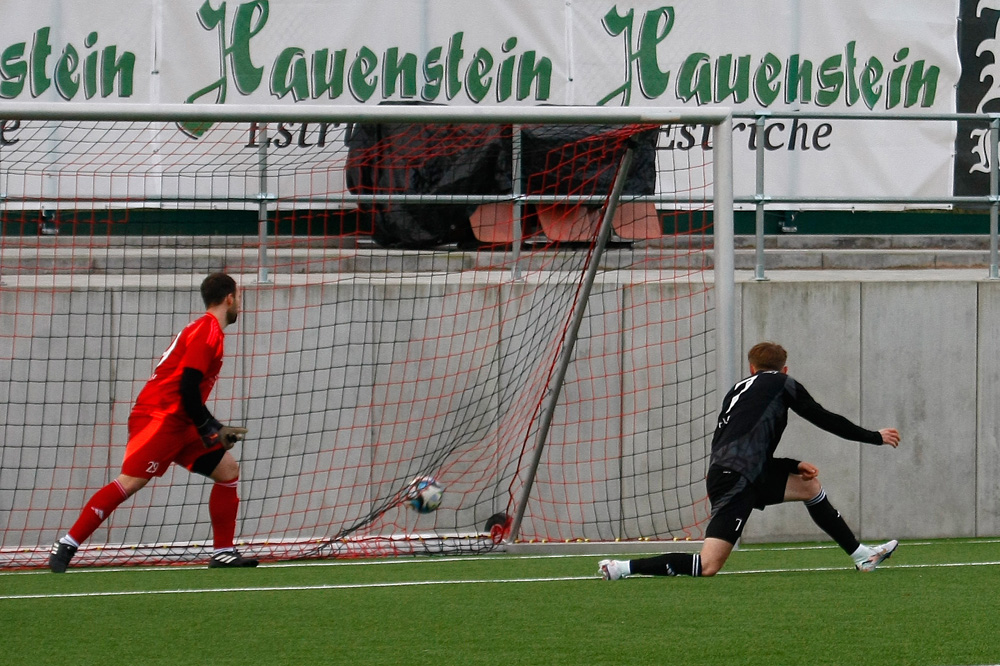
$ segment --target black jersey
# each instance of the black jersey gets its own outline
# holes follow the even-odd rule
[[[753,482],[759,477],[765,465],[772,457],[787,424],[788,413],[790,409],[821,429],[848,440],[882,445],[881,433],[862,428],[844,417],[827,410],[817,403],[800,383],[788,375],[775,371],[763,371],[741,380],[726,394],[712,443],[711,464],[738,472]]]

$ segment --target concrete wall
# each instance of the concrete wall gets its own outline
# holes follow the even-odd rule
[[[1000,330],[1000,284],[987,281],[983,272],[928,271],[924,272],[774,272],[768,282],[741,282],[741,350],[764,338],[779,341],[789,350],[789,373],[803,383],[820,403],[872,429],[897,426],[903,437],[898,449],[845,442],[816,429],[794,414],[776,454],[815,462],[830,499],[863,539],[979,536],[1000,534],[997,429],[996,408],[1000,361],[997,342]],[[748,541],[817,538],[821,536],[800,504],[787,504],[755,514],[745,533]]]
[[[545,398],[561,332],[570,313],[579,271],[543,271],[523,281],[479,271],[442,274],[351,273],[323,281],[284,277],[277,285],[260,285],[243,275],[244,314],[227,339],[228,359],[209,405],[220,420],[243,423],[253,433],[241,446],[241,534],[244,538],[306,540],[365,524],[365,530],[397,533],[412,517],[391,501],[427,465],[449,486],[449,501],[421,525],[462,534],[476,533],[522,489],[539,427],[536,406]],[[528,539],[606,539],[678,534],[694,521],[691,496],[703,492],[705,445],[714,420],[710,286],[657,279],[635,285],[631,272],[609,270],[598,279],[560,406],[555,415],[523,527]],[[67,278],[60,283],[0,289],[0,412],[0,549],[47,543],[70,523],[88,496],[115,476],[123,456],[129,407],[170,339],[200,310],[195,285],[165,276],[161,283],[154,278]],[[205,539],[209,527],[201,518],[207,485],[172,466],[165,479],[130,500],[128,512],[115,512],[96,538],[111,543],[173,543]],[[378,524],[367,520],[390,506]]]
[[[789,372],[803,383],[821,404],[870,428],[897,426],[904,437],[899,449],[844,442],[793,416],[777,454],[815,462],[832,502],[863,539],[1000,535],[1000,450],[995,406],[1000,397],[1000,284],[987,280],[983,270],[906,272],[776,271],[760,283],[743,273],[737,286],[738,348],[743,351],[762,338],[779,341],[789,350]],[[79,507],[87,494],[104,483],[120,460],[128,407],[156,355],[191,315],[191,285],[182,285],[181,293],[168,289],[150,296],[145,289],[61,291],[0,290],[0,371],[17,381],[0,385],[0,400],[23,405],[21,413],[8,412],[0,471],[0,508],[8,511],[8,528],[39,532],[41,543],[66,526],[68,514],[52,507]],[[343,342],[358,338],[344,323],[346,291],[370,287],[314,286],[290,292],[247,293],[247,299],[271,297],[281,302],[255,305],[274,319],[241,322],[238,376],[253,376],[252,386],[221,382],[216,394],[281,395],[286,399],[371,403],[359,396],[334,398],[343,383],[337,376],[309,371],[332,365],[322,354],[352,354],[359,373],[368,362]],[[620,358],[626,395],[622,414],[616,414],[618,400],[579,403],[567,409],[607,412],[607,442],[621,439],[648,452],[674,434],[670,414],[638,393],[636,368],[648,365],[637,345],[623,339]],[[296,405],[249,401],[250,415],[261,435],[286,444],[284,479],[297,478],[307,457],[324,455],[307,449],[315,424],[295,421]],[[140,529],[144,522],[176,521],[195,524],[204,488],[172,489],[173,472],[111,530]],[[790,503],[755,514],[746,531],[747,542],[822,538],[802,506]],[[263,515],[279,514],[296,489],[274,488],[247,489],[248,509]],[[608,463],[610,477],[588,480],[611,495],[630,483],[629,466],[647,459],[622,449],[622,478],[612,478],[620,465]],[[48,511],[13,511],[11,488],[34,482],[54,489],[48,494],[31,496]],[[44,442],[57,424],[61,440],[98,443],[74,448],[72,466],[55,461],[54,448]],[[658,503],[651,501],[648,513],[612,515],[612,522],[643,530],[657,529]],[[281,376],[298,384],[287,389],[266,385],[278,358],[302,371]],[[339,425],[330,436],[343,439],[347,457],[363,455],[352,437],[366,430]],[[557,424],[551,441],[577,444],[588,436]],[[640,298],[620,283],[596,288],[616,300]],[[84,395],[49,395],[62,378]],[[216,400],[215,408],[222,419],[244,407]],[[326,511],[342,505],[338,498],[314,493]],[[173,492],[193,493],[182,510],[169,494]],[[31,361],[31,346],[43,345],[44,362]],[[69,403],[76,414],[55,414],[50,406]],[[318,336],[306,354],[296,336]],[[592,373],[581,365],[570,369],[569,380]],[[438,309],[457,312],[458,305],[442,297]],[[147,536],[121,532],[111,538],[143,540]],[[621,325],[610,320],[589,321],[587,327]],[[322,467],[344,469],[352,465],[327,461]],[[360,294],[350,307],[359,307],[371,294]],[[547,520],[529,509],[527,522]],[[177,533],[176,539],[196,538],[199,532]],[[574,504],[590,507],[585,498],[575,498]],[[255,470],[247,467],[244,478],[253,479]],[[137,313],[163,312],[154,319]],[[19,479],[28,469],[35,479]],[[26,446],[12,446],[14,436]],[[586,446],[601,448],[596,438]],[[110,449],[99,441],[118,443]]]

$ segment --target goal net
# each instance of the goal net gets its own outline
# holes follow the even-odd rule
[[[131,404],[174,335],[204,311],[197,288],[208,273],[224,270],[238,279],[244,306],[238,322],[226,329],[224,369],[207,404],[218,420],[250,430],[233,452],[240,463],[237,545],[244,554],[270,559],[487,551],[517,545],[700,539],[709,512],[703,483],[711,434],[731,348],[731,173],[727,116],[607,109],[462,109],[407,106],[364,108],[38,106],[9,111],[0,157],[0,567],[44,566],[50,544],[70,528],[91,495],[120,474]],[[207,503],[211,482],[175,465],[119,507],[81,548],[73,564],[140,564],[204,560],[212,545]],[[446,489],[440,509],[423,514],[410,507],[412,480],[432,476]],[[673,140],[682,126],[706,139],[692,150]]]

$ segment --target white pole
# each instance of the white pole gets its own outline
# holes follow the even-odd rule
[[[719,402],[737,380],[735,302],[733,191],[732,120],[731,116],[714,127],[713,197],[714,213],[714,268],[717,326],[717,362],[716,377]]]

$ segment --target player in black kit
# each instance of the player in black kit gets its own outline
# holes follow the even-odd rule
[[[894,551],[898,544],[895,540],[873,547],[860,544],[852,531],[828,499],[818,479],[818,470],[813,464],[786,458],[774,458],[774,452],[786,427],[789,408],[821,429],[847,440],[897,447],[901,437],[894,427],[871,432],[822,407],[799,382],[787,375],[787,352],[774,342],[763,342],[753,346],[748,355],[751,375],[737,383],[725,396],[713,440],[707,484],[712,513],[700,553],[672,553],[634,560],[601,560],[598,567],[605,580],[615,580],[634,574],[712,576],[722,568],[739,538],[753,509],[790,501],[802,501],[816,524],[834,539],[853,560],[858,571],[872,571]]]

